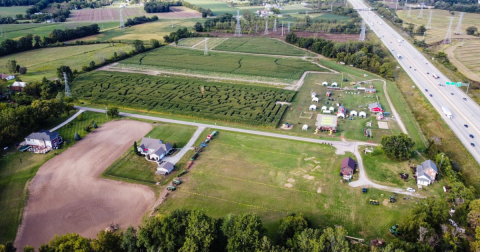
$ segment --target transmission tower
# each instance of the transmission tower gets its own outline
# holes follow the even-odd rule
[[[282,29],[281,27],[282,31],[281,29],[282,34],[280,35],[284,36],[284,23],[282,20],[282,27],[281,25]]]
[[[123,17],[123,8],[121,8],[119,9],[120,15],[120,27],[118,28],[123,29],[125,28]]]
[[[450,17],[450,21],[448,30],[447,31],[446,35],[443,42],[445,44],[451,44],[451,30],[453,21],[453,17]]]
[[[406,0],[404,5],[403,10],[406,10],[407,8],[407,6],[408,0]]]
[[[240,18],[241,16],[239,14],[239,10],[237,10],[237,14],[236,19],[237,20],[236,24],[236,28],[234,36],[237,37],[237,36],[240,37],[242,36],[242,33],[240,23]]]
[[[396,2],[395,10],[397,11],[398,7],[398,0]]]
[[[171,28],[173,29],[174,28],[173,25],[173,20],[171,20]]]
[[[454,33],[456,35],[460,35],[461,33],[461,28],[463,16],[466,13],[464,12],[460,12],[459,20],[458,24]]]
[[[419,19],[423,18],[423,7],[424,3],[422,1],[420,12],[418,17]]]
[[[288,22],[288,27],[287,31],[290,32],[290,22]]]
[[[385,7],[385,0],[383,0],[383,4]]]
[[[275,17],[274,22],[273,32],[277,32],[277,20]]]
[[[411,7],[409,7],[408,11],[407,18],[411,18]]]
[[[331,8],[330,10],[332,13],[333,9],[333,2],[331,4]]]
[[[207,45],[208,38],[205,38],[204,43],[205,43],[204,54],[204,55],[208,55],[208,43]]]
[[[359,39],[359,41],[365,41],[365,37],[366,27],[365,21],[363,19],[362,24],[361,31]]]
[[[68,85],[67,76],[65,72],[63,72],[64,79],[65,83],[65,95],[66,97],[70,97],[72,96]]]
[[[433,12],[433,10],[431,10],[430,13],[428,21],[426,27],[426,29],[432,29],[431,25],[431,21]]]
[[[268,29],[268,19],[267,17],[265,24],[265,29],[264,34],[267,35],[269,34]]]

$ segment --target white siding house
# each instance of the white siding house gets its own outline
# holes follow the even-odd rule
[[[46,153],[51,150],[58,147],[59,146],[61,142],[61,138],[57,132],[52,132],[44,130],[41,130],[43,131],[33,133],[26,137],[25,140],[25,144],[32,147],[32,150],[36,153]]]
[[[173,150],[173,149],[170,143],[168,143],[164,144],[162,140],[149,138],[143,138],[140,145],[136,149],[149,160],[156,161],[158,162],[162,159]]]
[[[416,173],[417,177],[417,185],[423,186],[427,186],[435,181],[438,171],[436,165],[430,160],[429,160],[422,162],[419,166],[418,164]]]

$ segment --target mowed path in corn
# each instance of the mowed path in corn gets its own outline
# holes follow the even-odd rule
[[[86,237],[94,238],[99,231],[104,229],[113,222],[124,228],[130,225],[137,226],[141,221],[142,217],[153,204],[155,200],[154,192],[146,186],[98,178],[102,172],[138,140],[152,129],[151,124],[130,120],[121,120],[107,123],[89,134],[83,139],[67,150],[47,162],[38,170],[29,187],[29,198],[26,206],[22,223],[17,234],[15,245],[20,248],[29,245],[37,247],[53,238],[55,234],[59,235],[74,232]]]

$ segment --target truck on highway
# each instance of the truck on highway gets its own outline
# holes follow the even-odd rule
[[[400,59],[402,59],[402,56],[399,54],[397,54],[397,57]]]
[[[439,79],[439,76],[435,75],[437,74],[432,74],[433,78],[438,79]]]
[[[452,114],[448,108],[444,106],[442,106],[442,110],[446,116],[450,119],[452,119],[453,115],[452,117]]]
[[[402,41],[403,40],[397,39],[398,43],[401,43]]]

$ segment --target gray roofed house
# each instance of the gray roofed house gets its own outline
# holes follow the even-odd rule
[[[162,162],[158,165],[157,170],[155,174],[158,175],[167,175],[172,172],[175,167],[174,164],[164,161],[166,162]]]
[[[137,148],[139,152],[143,155],[145,155],[147,159],[157,161],[161,160],[163,157],[170,153],[173,149],[172,145],[169,143],[163,143],[163,141],[159,139],[147,138],[143,138],[140,145]]]
[[[381,103],[372,103],[368,105],[368,107],[369,111],[376,112],[382,112],[383,110],[381,105],[379,104]]]
[[[420,185],[424,185],[426,186],[434,182],[438,173],[438,171],[436,166],[431,160],[427,160],[418,165],[417,164],[417,169],[416,173],[417,177],[417,184]]]
[[[52,132],[44,130],[39,131],[41,132],[36,132],[32,133],[25,138],[25,144],[29,146],[32,146],[35,153],[45,153],[49,151],[53,148],[56,148],[61,142],[61,138],[58,132]]]

